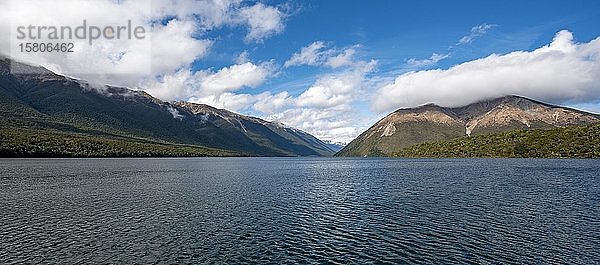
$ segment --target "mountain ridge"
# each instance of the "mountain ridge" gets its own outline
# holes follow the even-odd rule
[[[433,104],[427,104],[413,108],[402,108],[391,113],[376,123],[354,140],[345,148],[335,155],[339,156],[387,156],[398,150],[418,144],[437,141],[523,129],[550,129],[567,126],[591,124],[600,122],[600,115],[589,113],[571,108],[558,106],[516,95],[511,95],[502,97],[480,101],[460,107],[443,107]]]
[[[228,155],[255,156],[330,156],[335,153],[322,141],[303,131],[260,119],[214,108],[206,113],[194,113],[191,103],[187,105],[162,101],[144,92],[116,86],[92,86],[86,81],[60,75],[43,68],[15,62],[3,57],[0,61],[0,117],[3,121],[1,135],[13,137],[12,131],[26,130],[35,136],[35,131],[56,133],[48,139],[59,139],[77,134],[78,136],[106,138],[119,138],[119,141],[132,141],[164,144],[170,147],[181,145],[196,147],[200,150],[217,150],[209,154],[217,153]],[[10,67],[17,67],[28,74],[13,74]],[[10,150],[4,150],[6,156],[10,155]],[[201,151],[188,153],[201,154]],[[13,149],[21,147],[11,145]],[[153,155],[160,155],[158,151]]]

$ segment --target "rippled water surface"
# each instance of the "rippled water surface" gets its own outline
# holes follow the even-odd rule
[[[472,263],[485,264],[508,263],[537,263],[600,264],[600,160],[508,160],[496,159],[452,160],[332,159],[304,158],[204,158],[199,159],[130,159],[0,160],[0,263],[142,263],[407,263]]]

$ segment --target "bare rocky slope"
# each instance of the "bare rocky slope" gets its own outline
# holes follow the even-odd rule
[[[600,115],[593,114],[569,108],[557,106],[518,96],[508,96],[479,102],[462,107],[452,108],[442,107],[431,104],[409,109],[400,109],[388,115],[358,137],[336,155],[341,156],[386,156],[405,148],[418,144],[508,131],[515,130],[550,129],[568,126],[592,124],[600,122]]]

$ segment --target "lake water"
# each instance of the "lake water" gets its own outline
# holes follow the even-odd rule
[[[192,158],[185,159],[58,159],[0,160],[0,263],[126,263],[229,263],[392,263],[459,264],[536,263],[600,264],[600,160],[414,159],[240,158]]]

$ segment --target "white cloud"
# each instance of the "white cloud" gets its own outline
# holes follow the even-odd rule
[[[121,1],[107,0],[57,0],[53,1],[35,0],[14,0],[6,2],[0,10],[0,35],[8,37],[0,39],[0,53],[21,61],[44,66],[63,74],[88,80],[93,83],[126,86],[138,86],[152,81],[146,80],[157,76],[162,78],[188,68],[195,61],[205,57],[216,43],[205,36],[205,32],[224,27],[244,27],[248,29],[246,40],[258,41],[283,31],[285,15],[278,8],[259,3],[250,5],[241,0],[125,0]],[[11,37],[16,38],[16,27],[20,25],[57,26],[69,26],[73,28],[82,25],[84,19],[90,25],[101,27],[127,25],[129,19],[133,26],[143,26],[147,32],[145,40],[115,40],[99,39],[91,46],[84,41],[74,40],[75,53],[29,53],[11,52]]]
[[[482,24],[480,25],[474,26],[471,30],[469,35],[467,35],[461,38],[457,44],[458,45],[470,44],[476,38],[482,36],[492,29],[498,25],[492,24]]]
[[[246,109],[250,106],[256,101],[255,96],[250,94],[236,94],[227,92],[221,94],[195,98],[194,96],[187,101],[194,103],[205,104],[215,107],[237,112]]]
[[[571,32],[564,30],[557,33],[554,39],[550,44],[532,51],[518,51],[503,55],[493,54],[484,58],[460,64],[445,70],[434,70],[411,72],[401,75],[392,83],[381,87],[372,99],[373,108],[380,113],[402,107],[412,107],[427,103],[434,103],[444,106],[460,106],[484,99],[514,94],[555,103],[582,103],[600,100],[600,37],[587,43],[575,43]]]
[[[182,69],[174,73],[167,74],[157,79],[152,79],[141,84],[140,83],[141,88],[151,95],[160,99],[169,101],[174,100],[182,100],[188,97],[189,93],[188,89],[195,86],[194,83],[193,74],[187,69]]]
[[[340,73],[327,74],[321,77],[305,91],[298,96],[292,96],[286,91],[275,94],[268,92],[257,94],[236,94],[236,90],[244,86],[248,86],[255,80],[259,83],[261,79],[255,79],[249,76],[237,79],[242,81],[229,80],[234,76],[249,72],[256,73],[262,70],[251,71],[239,70],[243,69],[260,69],[262,64],[250,66],[234,65],[209,74],[200,74],[192,75],[187,71],[171,76],[167,81],[175,86],[183,84],[185,88],[170,88],[166,91],[178,91],[184,95],[196,95],[187,100],[191,102],[205,104],[234,111],[258,111],[265,119],[282,123],[308,132],[321,139],[348,143],[361,131],[352,120],[358,115],[352,105],[364,93],[365,85],[365,74],[373,70],[376,62],[372,61]],[[161,89],[165,87],[169,87],[166,82],[155,86]]]
[[[248,42],[262,42],[264,38],[283,32],[284,26],[284,15],[278,8],[267,6],[261,3],[258,3],[250,7],[246,7],[242,8],[239,14],[240,18],[247,23],[249,27],[249,31],[245,39]]]
[[[254,105],[254,109],[260,111],[269,120],[277,121],[306,131],[323,140],[332,140],[347,143],[356,137],[361,129],[356,125],[355,120],[359,116],[358,109],[352,106],[366,91],[365,75],[375,69],[376,61],[370,62],[356,62],[353,67],[342,72],[327,74],[320,77],[306,90],[297,97],[291,97],[286,91],[275,95],[267,94],[258,95],[259,99]]]
[[[348,105],[356,95],[355,90],[359,88],[363,80],[363,73],[361,72],[354,71],[338,75],[327,75],[319,79],[309,88],[297,98],[296,105],[303,107],[330,108]]]
[[[353,58],[356,52],[357,51],[353,48],[348,48],[339,54],[335,56],[333,56],[327,59],[325,63],[326,65],[332,68],[337,68],[345,66],[351,65],[354,63]]]
[[[360,61],[355,61],[354,55],[357,53],[356,49],[360,45],[356,45],[341,50],[336,48],[327,48],[327,45],[322,41],[316,41],[305,47],[301,48],[300,52],[294,53],[290,59],[285,62],[284,66],[287,67],[304,65],[315,66],[327,66],[331,68],[339,68],[345,66],[355,66],[364,63]]]
[[[95,84],[106,83],[137,88],[165,101],[182,100],[206,104],[235,111],[255,111],[292,126],[298,127],[325,139],[349,142],[359,131],[352,123],[350,117],[355,116],[351,107],[364,89],[365,74],[372,71],[375,62],[367,62],[355,59],[357,46],[342,48],[327,48],[324,42],[316,42],[296,54],[285,66],[304,65],[326,66],[339,72],[325,74],[298,96],[293,96],[286,92],[275,93],[267,92],[256,94],[239,92],[244,88],[255,88],[265,83],[277,70],[273,62],[252,63],[247,51],[240,53],[233,65],[218,69],[192,70],[191,64],[209,54],[211,47],[218,45],[220,38],[209,39],[208,32],[223,28],[246,28],[248,33],[241,37],[246,42],[262,42],[267,38],[284,32],[287,13],[281,8],[261,3],[238,0],[83,0],[12,0],[10,8],[0,8],[0,23],[7,25],[18,24],[63,25],[79,26],[84,18],[97,26],[121,25],[131,19],[133,25],[143,25],[148,31],[148,43],[122,42],[99,40],[92,46],[77,43],[78,53],[41,56],[19,57],[15,59],[48,66],[60,73],[86,79]],[[0,53],[9,54],[10,38],[0,39]],[[0,28],[2,36],[12,36],[10,27]],[[174,118],[182,118],[176,109],[167,109]],[[93,73],[86,76],[81,73]]]
[[[100,27],[126,25],[129,19],[134,26],[145,25],[144,17],[151,15],[149,1],[140,1],[139,6],[130,2],[119,4],[112,1],[78,1],[60,0],[54,1],[14,0],[12,1],[4,1],[3,7],[0,11],[0,23],[7,26],[2,28],[0,33],[4,38],[0,39],[0,53],[5,54],[22,61],[43,65],[69,73],[148,73],[150,69],[150,40],[95,40],[93,46],[89,46],[87,40],[68,40],[74,44],[75,53],[29,53],[21,52],[16,45],[21,42],[17,37],[17,26],[53,26],[57,27],[69,25],[72,29],[82,25],[85,19],[88,26],[94,25]],[[39,36],[33,36],[36,42],[50,42],[46,33]],[[33,41],[28,38],[22,41]]]
[[[294,100],[287,91],[285,91],[274,95],[270,92],[265,92],[257,95],[257,101],[254,103],[253,108],[258,111],[264,113],[268,113],[270,114],[279,112],[292,105]]]
[[[317,41],[307,46],[302,48],[300,52],[293,54],[289,60],[285,62],[284,66],[286,67],[304,65],[310,65],[314,66],[321,63],[322,49],[326,47],[323,41]]]
[[[235,59],[235,63],[238,64],[243,64],[249,62],[251,62],[250,55],[248,51],[242,51]]]
[[[200,88],[203,94],[219,94],[223,92],[235,90],[245,87],[250,87],[254,88],[260,85],[265,81],[272,71],[271,63],[265,63],[258,65],[256,65],[250,62],[238,65],[233,65],[229,67],[225,67],[214,73],[210,71],[203,71],[196,73],[196,78],[200,79]]]
[[[431,66],[436,64],[440,61],[449,57],[451,55],[449,54],[441,54],[433,53],[431,57],[427,59],[420,59],[412,58],[406,61],[409,66],[416,67],[422,67]]]
[[[321,140],[333,140],[337,142],[347,143],[351,141],[360,133],[360,129],[352,122],[352,118],[356,116],[349,112],[343,112],[327,109],[295,108],[293,109],[289,109],[283,112],[274,114],[268,117],[269,120],[278,121],[310,133]]]
[[[152,45],[152,68],[154,73],[161,73],[180,68],[189,64],[195,59],[199,59],[206,55],[213,41],[208,40],[200,40],[193,37],[196,25],[193,21],[170,20],[165,26],[155,26],[154,29]]]
[[[230,25],[234,24],[233,17],[238,16],[237,10],[243,0],[153,0],[153,9],[166,16],[174,14],[180,17],[188,18],[193,16],[200,20],[199,25],[201,30],[205,31],[221,27],[225,25]]]
[[[182,69],[173,73],[165,75],[161,78],[145,83],[139,86],[150,94],[158,98],[165,100],[188,100],[193,99],[197,101],[202,99],[203,103],[208,104],[208,102],[218,102],[219,106],[225,106],[224,99],[233,99],[239,102],[239,98],[234,98],[230,92],[246,87],[254,88],[264,83],[273,71],[273,66],[271,62],[267,62],[259,64],[255,64],[248,62],[243,64],[237,64],[223,68],[215,72],[211,70],[200,71],[193,73],[188,69]]]

